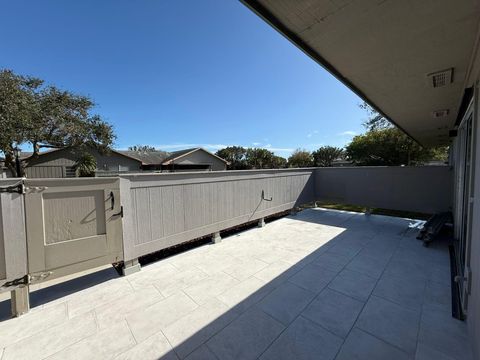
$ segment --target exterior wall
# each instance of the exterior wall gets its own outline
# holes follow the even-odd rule
[[[141,162],[137,160],[126,157],[113,152],[106,155],[101,154],[97,151],[92,150],[92,154],[95,156],[97,163],[97,169],[101,170],[116,171],[141,171]]]
[[[226,170],[226,163],[206,152],[202,150],[199,150],[184,156],[173,162],[176,164],[186,165],[193,164],[206,164],[210,165],[210,169],[213,171],[219,171]]]
[[[474,347],[475,358],[480,359],[480,268],[480,103],[479,84],[477,80],[475,89],[474,110],[474,132],[475,140],[473,166],[474,175],[473,180],[473,208],[471,230],[471,247],[470,264],[472,275],[472,279],[467,317],[469,328],[471,342]]]
[[[61,178],[66,177],[70,169],[75,165],[79,155],[70,149],[62,149],[44,154],[37,158],[29,161],[29,165],[26,169],[26,174],[28,178]],[[117,171],[140,171],[141,162],[137,160],[126,157],[113,152],[106,155],[102,154],[97,151],[92,149],[90,152],[96,159],[97,163],[97,168],[100,170]]]
[[[330,201],[339,203],[398,210],[421,212],[426,214],[451,210],[452,202],[452,170],[447,166],[425,166],[423,167],[350,167],[328,168],[317,168],[315,177],[316,189],[316,198],[320,201]]]
[[[188,173],[168,173],[162,174],[121,176],[121,196],[124,207],[124,224],[123,222],[125,260],[130,260],[142,255],[150,253],[253,220],[286,210],[298,205],[314,200],[314,169],[293,169],[291,170],[277,170]],[[262,200],[262,190],[266,199],[272,197],[272,201]]]

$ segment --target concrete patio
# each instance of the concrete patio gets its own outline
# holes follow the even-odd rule
[[[451,317],[449,253],[446,244],[434,243],[427,249],[415,238],[416,231],[407,229],[410,220],[319,209],[312,209],[269,223],[263,228],[252,229],[224,239],[219,244],[203,246],[144,267],[141,272],[125,277],[118,277],[113,269],[106,269],[60,284],[47,287],[43,285],[31,295],[32,311],[23,317],[0,321],[0,360],[42,359],[336,359],[470,359],[466,324]],[[1,315],[8,316],[8,300],[0,303]]]

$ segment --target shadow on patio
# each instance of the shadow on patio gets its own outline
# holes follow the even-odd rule
[[[2,359],[68,359],[73,358],[110,359],[322,359],[470,359],[465,323],[451,318],[449,253],[446,242],[435,242],[427,249],[415,238],[416,231],[407,229],[410,220],[318,209],[312,209],[270,223],[264,228],[252,229],[224,239],[220,244],[203,246],[144,267],[141,272],[125,277],[118,277],[109,269],[32,293],[32,305],[39,305],[25,316],[0,323],[0,348],[4,349]],[[5,301],[0,305],[6,308],[9,302]]]

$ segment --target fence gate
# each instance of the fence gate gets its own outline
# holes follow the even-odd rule
[[[26,180],[25,205],[28,259],[28,271],[32,275],[31,282],[36,282],[70,274],[76,272],[119,261],[123,259],[122,239],[122,208],[120,202],[119,179],[100,178],[87,178],[83,179],[48,179]]]

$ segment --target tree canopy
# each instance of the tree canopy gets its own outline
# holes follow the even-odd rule
[[[19,75],[10,70],[4,69],[0,71],[0,151],[5,155],[5,164],[17,177],[24,174],[16,174],[13,151],[15,147],[24,144],[30,144],[33,149],[33,157],[37,156],[42,148],[81,147],[96,148],[101,151],[108,150],[115,138],[112,126],[106,122],[99,116],[91,113],[94,103],[89,97],[62,90],[52,85],[45,85],[43,80],[33,77]]]
[[[448,147],[439,147],[427,148],[420,145],[402,131],[392,125],[388,120],[373,109],[368,104],[364,103],[361,107],[367,111],[369,118],[364,124],[367,130],[366,133],[356,136],[352,139],[351,143],[347,145],[345,150],[347,158],[357,165],[379,166],[419,165],[432,160],[446,160],[447,157]]]
[[[236,170],[249,169],[246,161],[246,155],[247,151],[245,148],[238,146],[232,146],[216,151],[216,155],[224,159],[229,162],[228,169],[232,170]]]
[[[296,149],[291,155],[288,159],[288,166],[291,167],[296,168],[305,167],[309,167],[313,166],[313,159],[312,155],[309,151],[302,149]]]
[[[154,147],[149,145],[136,145],[132,146],[129,146],[128,149],[129,151],[144,152],[151,152],[156,151],[158,150]]]
[[[314,165],[320,167],[331,167],[336,159],[342,158],[344,154],[344,150],[340,148],[331,146],[323,146],[318,149],[312,153]]]
[[[228,161],[229,162],[228,169],[231,170],[258,169],[281,168],[287,167],[287,161],[284,157],[277,156],[272,152],[267,149],[259,148],[246,148],[239,146],[231,146],[217,151],[216,155]]]

